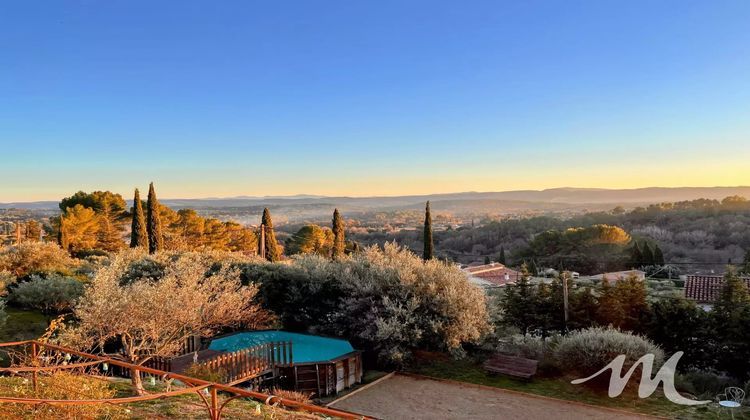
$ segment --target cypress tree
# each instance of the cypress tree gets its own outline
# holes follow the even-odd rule
[[[654,254],[650,247],[648,243],[644,243],[642,254],[643,265],[654,265]]]
[[[504,265],[506,265],[506,259],[505,250],[503,246],[501,246],[498,262]]]
[[[139,191],[136,187],[134,194],[134,201],[131,228],[131,237],[130,246],[131,248],[142,247],[147,248],[149,243],[148,238],[148,234],[145,217],[140,196]]]
[[[273,225],[269,209],[264,207],[261,223],[264,229],[265,235],[265,254],[264,256],[266,260],[273,262],[280,260],[281,254],[274,234]]]
[[[163,235],[160,214],[160,205],[157,200],[153,184],[154,182],[150,183],[147,204],[147,221],[148,243],[149,253],[153,254],[154,253],[164,249]]]
[[[665,263],[664,256],[662,251],[658,245],[656,245],[654,251],[654,264],[656,265],[663,266]]]
[[[640,248],[637,242],[633,241],[633,246],[631,249],[631,261],[632,267],[639,267],[643,265],[643,256]]]
[[[433,258],[433,242],[431,220],[430,207],[430,203],[431,202],[427,201],[425,210],[424,233],[424,247],[423,260],[429,260]]]
[[[57,237],[57,241],[59,246],[66,251],[70,250],[69,249],[69,243],[68,239],[66,222],[64,216],[60,214],[59,219],[59,228]]]
[[[346,246],[345,237],[345,227],[344,222],[338,210],[339,209],[335,209],[333,214],[332,225],[332,230],[334,237],[332,252],[332,258],[335,259],[340,257],[344,255]]]
[[[535,260],[532,260],[529,267],[530,272],[532,276],[538,276],[539,274],[539,269]]]

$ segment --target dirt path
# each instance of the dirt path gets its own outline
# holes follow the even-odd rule
[[[387,420],[416,419],[546,419],[554,420],[573,419],[646,419],[650,417],[610,410],[552,399],[529,396],[500,389],[490,389],[464,384],[451,383],[399,375],[395,375],[333,404],[332,407],[356,412]]]

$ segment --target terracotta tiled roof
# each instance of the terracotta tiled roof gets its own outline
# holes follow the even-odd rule
[[[466,268],[465,271],[471,276],[488,281],[498,286],[517,281],[520,277],[520,272],[511,269],[499,263],[494,263]],[[506,278],[506,273],[507,275],[507,281]]]
[[[705,303],[713,302],[718,299],[724,280],[723,275],[686,275],[685,290],[685,294],[686,298],[694,300],[698,302]],[[750,287],[750,277],[742,277],[749,289]]]

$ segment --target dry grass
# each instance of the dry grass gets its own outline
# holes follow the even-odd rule
[[[46,420],[71,419],[101,419],[108,420],[131,419],[187,419],[203,420],[208,418],[208,411],[201,397],[196,394],[186,394],[177,396],[121,405],[106,404],[58,406],[41,405],[35,406],[20,404],[0,404],[0,419]],[[34,393],[30,377],[0,377],[0,396],[48,399],[103,399],[129,397],[133,395],[130,380],[119,378],[105,378],[62,372],[51,375],[40,375],[38,391]],[[320,419],[322,417],[308,413],[292,411],[277,407],[272,407],[251,399],[239,398],[229,402],[223,410],[224,419],[302,420]],[[309,395],[284,391],[276,391],[275,395],[309,403]],[[151,393],[165,392],[165,384],[158,382],[155,386],[146,385],[146,392]],[[223,403],[229,396],[219,393]],[[173,390],[181,388],[172,386]]]
[[[271,392],[272,394],[280,397],[286,399],[308,404],[312,404],[312,394],[286,390],[275,388]]]
[[[109,382],[87,376],[74,374],[66,372],[58,372],[51,375],[40,375],[38,381],[38,390],[34,391],[31,378],[25,377],[0,377],[0,395],[7,397],[68,400],[73,399],[103,399],[114,398],[117,392]],[[0,418],[27,419],[84,419],[97,418],[112,419],[127,418],[127,413],[125,408],[106,404],[53,406],[49,405],[0,404]]]

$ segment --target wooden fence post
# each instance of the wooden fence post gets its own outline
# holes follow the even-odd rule
[[[36,343],[32,343],[31,345],[32,355],[32,366],[36,366],[38,357],[38,347]],[[38,384],[38,374],[36,370],[34,370],[32,376],[33,388],[36,395]]]

